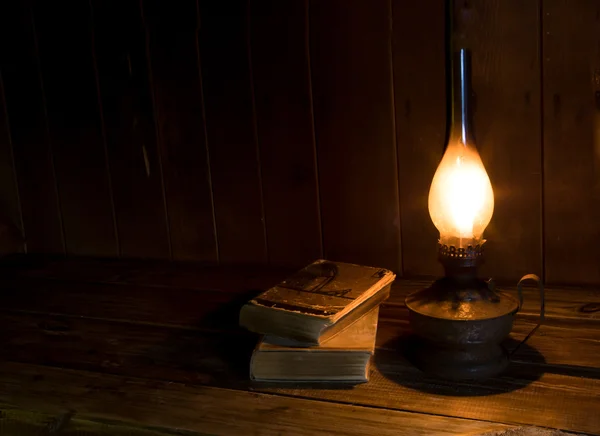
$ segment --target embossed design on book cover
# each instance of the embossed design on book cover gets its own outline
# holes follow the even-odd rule
[[[265,306],[315,315],[329,316],[337,313],[384,278],[390,271],[383,269],[350,264],[319,260],[292,275],[254,300],[256,304]]]

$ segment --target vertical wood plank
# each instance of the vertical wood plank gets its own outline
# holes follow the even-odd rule
[[[58,2],[48,2],[44,0],[35,0],[34,13],[44,89],[46,98],[50,137],[60,198],[67,253],[77,255],[114,256],[118,254],[109,177],[106,165],[106,153],[103,142],[92,49],[91,14],[89,3],[74,0]]]
[[[251,0],[251,56],[254,87],[256,96],[256,111],[261,163],[268,245],[270,263],[298,267],[322,256],[320,214],[317,181],[317,176],[308,55],[308,0],[279,1],[275,0]]]
[[[8,115],[6,111],[6,107],[3,81],[0,69],[0,255],[24,251],[24,244],[22,223],[20,205],[14,163],[9,125],[8,124]]]
[[[391,268],[395,271],[401,271],[400,235],[397,165],[395,145],[393,95],[391,73],[391,5],[389,0],[359,1],[338,1],[310,1],[310,43],[316,138],[317,144],[325,256],[330,258]]]
[[[399,178],[400,208],[402,231],[402,256],[405,275],[438,275],[443,271],[436,256],[438,233],[429,216],[428,209],[428,195],[431,182],[445,146],[446,121],[445,0],[422,0],[418,2],[408,2],[401,0],[393,0],[393,57]]]
[[[472,79],[475,102],[473,122],[475,140],[494,189],[495,205],[493,218],[484,234],[486,240],[486,263],[482,268],[482,274],[501,279],[517,280],[526,273],[542,273],[541,178],[541,114],[539,44],[539,1],[501,0],[455,0],[456,27],[459,43],[463,37],[465,45],[472,48]]]
[[[543,75],[544,131],[544,196],[546,281],[553,283],[569,283],[573,284],[600,283],[600,257],[598,249],[600,242],[600,19],[600,0],[544,0],[543,5]]]
[[[199,70],[198,41],[199,20],[196,0],[172,2],[163,0],[145,0],[143,4],[145,20],[148,29],[149,47],[157,121],[159,129],[159,146],[162,160],[170,228],[173,257],[180,260],[218,261],[214,215],[203,108],[202,84]]]
[[[207,136],[210,159],[220,260],[225,263],[248,262],[265,263],[267,259],[259,161],[255,129],[252,87],[248,54],[248,1],[236,0],[228,2],[216,2],[208,0],[199,0],[201,25],[199,34],[200,54],[206,116]]]
[[[11,134],[9,123],[9,115],[7,111],[7,103],[4,80],[4,69],[12,70],[12,65],[7,65],[7,59],[2,59],[0,63],[0,255],[25,251],[23,233],[22,216],[19,197]],[[19,18],[16,13],[18,9],[26,9],[8,5],[10,6],[0,5],[0,12],[1,16],[0,21],[0,26],[5,26],[9,28],[0,30],[0,53],[8,52],[7,58],[11,58],[9,48],[5,47],[9,42],[10,27],[8,20],[18,20]]]
[[[101,103],[106,139],[109,167],[112,183],[117,227],[121,255],[133,257],[166,258],[170,256],[161,171],[157,148],[152,102],[148,78],[145,35],[139,1],[92,0],[95,50]]]
[[[55,176],[48,136],[44,91],[40,79],[39,60],[37,54],[37,45],[31,11],[26,2],[1,2],[0,10],[2,49],[0,59],[6,106],[9,117],[9,123],[25,233],[27,252],[32,253],[61,253],[65,251]]]

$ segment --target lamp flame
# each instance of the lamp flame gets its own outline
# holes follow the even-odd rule
[[[428,204],[430,216],[435,226],[440,231],[440,243],[460,247],[481,244],[483,232],[489,223],[493,214],[494,204],[494,195],[490,180],[479,155],[473,146],[464,144],[460,141],[453,141],[448,146],[434,176],[430,187]]]

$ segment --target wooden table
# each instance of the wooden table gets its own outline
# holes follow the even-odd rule
[[[390,298],[381,308],[376,354],[370,382],[350,389],[338,386],[270,385],[249,382],[248,359],[257,337],[237,327],[237,314],[242,302],[285,277],[290,270],[259,267],[215,267],[186,264],[132,261],[64,260],[17,257],[2,262],[2,291],[0,295],[0,400],[1,404],[0,428],[44,434],[162,434],[176,429],[208,434],[332,434],[363,435],[478,434],[526,425],[539,426],[600,435],[600,292],[587,289],[547,289],[547,318],[545,324],[516,352],[509,371],[501,377],[479,383],[451,383],[428,378],[405,361],[401,352],[401,339],[408,332],[407,313],[402,301],[407,293],[426,285],[427,281],[397,279]],[[535,325],[539,309],[536,289],[530,289],[507,346],[512,349]]]

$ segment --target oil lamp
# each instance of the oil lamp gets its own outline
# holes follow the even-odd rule
[[[477,277],[477,270],[483,261],[484,231],[491,219],[494,207],[494,195],[490,180],[476,148],[470,125],[469,101],[470,87],[470,53],[466,48],[453,52],[451,72],[451,124],[446,149],[432,181],[429,193],[428,206],[431,219],[439,232],[438,259],[444,267],[445,276],[434,282],[430,287],[411,294],[406,299],[411,327],[418,340],[411,352],[411,361],[423,371],[447,379],[477,379],[489,377],[499,373],[507,367],[509,360],[508,353],[500,344],[510,333],[515,315],[519,309],[522,301],[496,289],[492,281]]]

